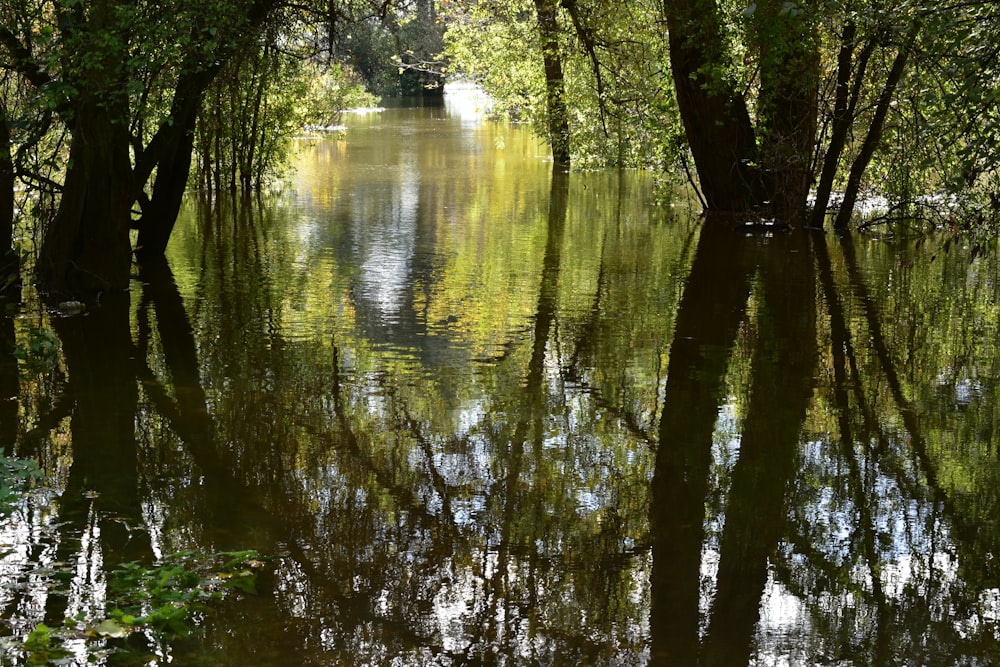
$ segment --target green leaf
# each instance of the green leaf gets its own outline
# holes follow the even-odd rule
[[[93,629],[95,633],[101,636],[112,638],[121,638],[127,636],[130,631],[120,623],[113,619],[106,619],[99,624]]]

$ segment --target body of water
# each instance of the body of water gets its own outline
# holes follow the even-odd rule
[[[31,629],[78,618],[78,635],[64,638],[70,664],[227,665],[986,665],[1000,660],[1000,464],[998,271],[993,256],[974,259],[961,246],[807,234],[749,235],[695,219],[685,201],[664,204],[651,174],[618,171],[554,174],[545,149],[525,127],[484,121],[476,107],[446,96],[446,105],[345,116],[341,135],[297,141],[294,171],[282,191],[211,200],[190,195],[164,263],[137,267],[132,289],[70,318],[25,310],[3,323],[8,341],[37,352],[3,367],[5,451],[38,461],[46,481],[0,519],[0,665],[27,665],[21,645]],[[83,630],[109,614],[108,573],[121,562],[151,563],[177,552],[204,554],[255,548],[266,563],[255,594],[230,595],[193,617],[196,633],[167,643],[150,633],[97,640]]]

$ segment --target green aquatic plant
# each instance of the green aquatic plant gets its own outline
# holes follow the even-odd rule
[[[60,340],[54,330],[46,326],[32,324],[23,329],[18,335],[13,352],[27,374],[35,376],[59,363]]]
[[[126,627],[147,626],[168,637],[185,637],[191,632],[189,621],[193,615],[207,610],[207,601],[222,599],[225,591],[234,589],[245,593],[257,594],[256,580],[265,563],[255,550],[215,553],[201,560],[195,552],[187,551],[168,556],[161,562],[148,567],[135,561],[121,564],[110,573],[108,579],[108,598],[114,605],[110,618]]]
[[[32,481],[42,476],[34,460],[6,456],[0,447],[0,519],[8,515],[27,491]]]
[[[38,665],[59,664],[70,655],[69,651],[55,644],[56,637],[52,629],[44,624],[39,624],[29,635],[24,644],[24,649],[27,657],[26,661],[28,665]]]
[[[65,647],[67,641],[85,638],[89,654],[128,653],[135,650],[134,644],[126,641],[139,632],[151,641],[166,642],[190,636],[194,631],[200,618],[212,611],[209,603],[223,599],[227,592],[235,590],[245,594],[256,594],[258,577],[266,570],[267,559],[254,550],[219,552],[207,555],[186,551],[170,555],[151,565],[134,561],[119,564],[107,574],[107,615],[103,618],[84,618],[66,619],[66,624],[51,627],[40,623],[25,639],[20,652],[27,665],[62,665],[70,654]]]

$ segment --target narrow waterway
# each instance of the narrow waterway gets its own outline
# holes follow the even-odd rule
[[[1000,277],[994,256],[974,258],[961,246],[815,234],[744,235],[693,219],[685,202],[663,203],[651,175],[633,172],[553,173],[543,147],[525,127],[484,121],[474,106],[448,96],[444,106],[345,115],[343,133],[296,142],[295,167],[282,191],[211,201],[190,195],[164,263],[137,267],[131,291],[68,318],[26,307],[3,321],[4,341],[39,352],[0,367],[4,398],[0,447],[39,462],[46,482],[0,517],[0,665],[28,665],[20,643],[37,624],[107,617],[107,573],[123,561],[150,563],[171,553],[255,549],[268,560],[255,594],[229,595],[195,617],[199,629],[186,638],[163,643],[151,635],[70,642],[70,664],[285,665],[984,665],[1000,661]]]

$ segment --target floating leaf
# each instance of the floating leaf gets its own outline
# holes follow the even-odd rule
[[[94,628],[94,632],[100,636],[112,638],[121,638],[129,635],[129,630],[117,621],[113,619],[106,619],[99,624]]]

